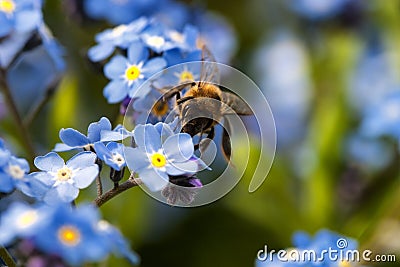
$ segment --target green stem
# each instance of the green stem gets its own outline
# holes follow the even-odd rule
[[[7,267],[15,267],[17,266],[12,257],[7,250],[7,249],[1,246],[0,247],[0,258],[3,260]]]
[[[28,158],[28,160],[31,164],[36,155],[33,146],[31,139],[29,135],[28,130],[25,126],[22,119],[15,102],[13,98],[9,87],[5,78],[5,72],[1,70],[0,77],[0,86],[4,95],[8,108],[10,112],[14,118],[15,123],[21,138],[22,143],[26,151]]]

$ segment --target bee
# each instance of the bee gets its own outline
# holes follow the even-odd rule
[[[182,125],[181,132],[190,134],[192,136],[200,135],[200,140],[194,149],[199,149],[200,142],[203,135],[207,133],[207,138],[214,139],[215,135],[215,126],[222,123],[220,123],[223,118],[223,125],[221,125],[223,129],[221,147],[226,160],[229,161],[231,157],[231,144],[227,128],[232,132],[226,116],[230,114],[245,115],[253,115],[252,111],[248,105],[239,97],[221,86],[211,82],[218,74],[218,70],[216,66],[215,60],[206,60],[206,57],[213,59],[211,54],[206,47],[203,47],[202,65],[200,79],[199,81],[192,81],[188,83],[184,83],[172,88],[165,90],[161,101],[168,101],[175,96],[179,112],[179,117]],[[187,89],[186,93],[180,94],[185,89]]]

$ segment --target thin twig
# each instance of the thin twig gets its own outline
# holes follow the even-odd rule
[[[30,162],[32,163],[33,159],[36,155],[35,154],[33,145],[27,129],[24,124],[15,102],[12,95],[9,87],[6,80],[6,76],[4,71],[1,71],[0,76],[0,86],[2,90],[7,104],[10,112],[14,118],[16,126],[19,130],[20,131],[18,131],[21,136],[22,142],[25,149]]]
[[[1,246],[0,247],[0,258],[3,260],[7,267],[15,267],[17,266],[15,262],[12,257],[7,250],[7,249]]]
[[[139,178],[133,178],[133,176],[131,176],[128,180],[121,184],[119,186],[108,191],[102,195],[96,198],[93,202],[97,207],[99,207],[106,203],[106,202],[110,200],[121,193],[131,188],[139,185],[143,183],[142,182]]]
[[[102,196],[103,194],[102,182],[101,180],[100,173],[99,173],[96,179],[97,192],[97,196],[98,198]]]

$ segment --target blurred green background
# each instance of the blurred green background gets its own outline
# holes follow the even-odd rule
[[[259,190],[251,194],[247,190],[258,154],[257,145],[253,144],[252,157],[244,178],[228,195],[214,203],[202,207],[186,209],[167,206],[151,198],[138,188],[133,188],[101,207],[103,217],[119,228],[142,258],[142,266],[254,266],[257,251],[266,244],[271,248],[277,249],[290,247],[293,231],[302,230],[313,233],[322,228],[327,228],[358,240],[362,248],[367,248],[377,253],[395,253],[400,259],[400,190],[399,151],[384,169],[371,171],[354,164],[344,155],[343,148],[347,135],[355,129],[360,121],[349,106],[347,91],[349,77],[369,40],[364,33],[372,30],[379,35],[386,48],[398,56],[398,46],[400,39],[400,1],[366,1],[374,6],[353,19],[338,18],[317,22],[310,22],[296,15],[287,8],[281,0],[232,0],[228,1],[205,1],[208,9],[217,11],[225,16],[232,24],[236,31],[239,44],[231,65],[241,70],[257,82],[262,80],[259,67],[255,69],[254,59],[256,51],[272,38],[277,31],[283,30],[292,32],[301,42],[307,53],[312,86],[310,103],[304,124],[306,128],[305,133],[289,146],[277,150],[276,158],[267,179]],[[66,49],[67,71],[53,99],[35,120],[30,130],[39,152],[43,155],[58,142],[58,129],[72,127],[84,132],[90,122],[96,121],[102,116],[108,116],[116,124],[123,119],[118,115],[119,105],[108,105],[101,92],[108,80],[86,58],[87,49],[94,44],[94,34],[110,26],[99,21],[82,24],[66,15],[60,1],[46,1],[44,12],[45,20],[55,36]],[[112,258],[98,266],[128,266],[124,260]],[[293,161],[299,143],[310,152],[301,156],[301,162]],[[78,200],[95,198],[95,188],[83,192]],[[1,125],[8,133],[13,131],[12,122],[5,120]],[[394,148],[397,144],[392,140],[386,140]],[[16,136],[10,136],[17,144]],[[399,266],[395,263],[383,266]]]

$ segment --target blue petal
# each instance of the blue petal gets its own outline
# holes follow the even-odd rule
[[[133,64],[137,64],[144,60],[148,58],[149,54],[148,55],[148,51],[146,48],[139,39],[138,41],[134,41],[128,48],[128,58],[130,63]]]
[[[92,165],[95,164],[96,156],[96,154],[92,152],[88,151],[84,151],[86,152],[81,152],[73,157],[68,161],[66,165],[71,168],[75,169],[79,169],[87,167]]]
[[[125,147],[124,152],[124,156],[128,167],[131,171],[136,172],[140,171],[150,166],[150,162],[144,150],[137,148]]]
[[[119,141],[124,139],[128,137],[132,137],[133,135],[133,133],[129,131],[127,131],[122,125],[118,125],[113,131],[104,131],[106,130],[101,131],[101,137],[100,141],[102,142],[113,141]]]
[[[153,168],[149,168],[147,169],[143,169],[139,174],[139,176],[145,185],[152,191],[159,191],[161,190],[169,183],[168,176],[165,172],[159,172],[157,171]]]
[[[118,79],[120,79],[123,74],[124,76],[126,68],[129,64],[126,58],[120,55],[115,55],[110,61],[110,62],[105,65],[104,69],[104,73],[107,78],[111,80]]]
[[[167,66],[167,64],[166,60],[160,57],[158,57],[150,60],[144,65],[142,70],[143,74],[147,77],[149,77],[163,69]]]
[[[57,143],[54,148],[53,151],[58,152],[62,152],[72,150],[76,148],[77,147],[72,147],[67,145],[63,143]]]
[[[50,171],[56,171],[64,166],[64,161],[58,154],[54,152],[50,152],[44,156],[39,156],[34,159],[34,164],[38,169],[49,172]]]
[[[103,117],[97,122],[91,123],[88,128],[88,137],[91,143],[93,143],[99,141],[101,137],[100,134],[102,130],[111,130],[112,127],[110,122],[108,118],[104,117]]]
[[[134,132],[134,138],[137,145],[142,148],[148,153],[153,153],[158,151],[161,147],[161,140],[159,132],[157,130],[154,126],[155,125],[148,124],[144,125],[139,125],[135,127]]]
[[[25,183],[26,182],[17,183],[17,188],[26,195],[32,197],[41,199],[45,194],[45,193],[51,188],[39,180],[34,178],[33,176],[30,176],[30,179]]]
[[[8,193],[11,192],[14,188],[14,184],[12,179],[10,176],[3,172],[0,172],[0,192],[4,193]]]
[[[89,144],[90,144],[90,140],[84,135],[75,129],[69,128],[65,129],[61,129],[59,135],[60,139],[67,145],[73,147],[83,147]]]
[[[190,135],[186,133],[180,133],[171,136],[167,138],[163,145],[163,148],[166,156],[169,161],[177,162],[181,162],[189,160],[192,156],[194,152],[194,147],[192,139]]]
[[[56,187],[51,188],[46,194],[43,200],[47,203],[50,204],[56,204],[60,202],[71,202],[75,199],[76,199],[79,193],[79,189],[70,184],[66,182],[60,184]]]
[[[109,142],[111,143],[108,143],[106,147],[107,147],[108,150],[114,153],[117,153],[122,154],[123,152],[124,145],[123,144],[114,142]]]
[[[128,94],[128,90],[127,86],[123,80],[112,80],[104,89],[103,94],[107,99],[109,103],[117,103],[122,101]]]
[[[192,174],[197,172],[198,168],[198,164],[194,161],[187,161],[185,162],[178,162],[170,163],[166,165],[166,170],[168,174],[174,176],[186,174]]]
[[[42,15],[40,11],[41,10],[31,10],[27,11],[22,11],[17,13],[15,23],[16,30],[20,32],[27,32],[32,30],[39,26],[40,22],[42,19]]]
[[[12,156],[9,162],[9,163],[13,165],[17,165],[26,173],[28,173],[30,168],[29,169],[29,164],[26,159],[21,158],[17,158],[13,156]]]
[[[129,90],[129,97],[132,98],[139,98],[146,97],[149,92],[150,92],[152,87],[150,86],[141,86],[143,83],[143,79],[139,79],[135,81],[134,82],[130,87]]]
[[[55,183],[54,176],[50,174],[47,172],[35,172],[28,175],[28,176],[30,180],[37,180],[50,187],[51,186]]]
[[[112,54],[115,48],[113,44],[111,43],[101,43],[97,45],[92,47],[88,50],[88,56],[91,61],[96,62],[103,60]]]
[[[104,160],[106,158],[111,157],[111,153],[102,142],[96,142],[94,145],[94,150],[95,150],[98,157],[99,158],[102,160]]]
[[[0,26],[1,24],[0,31],[0,38],[3,37],[7,35],[12,31],[13,25],[11,21],[12,20],[7,19],[5,15],[0,13]]]
[[[80,189],[82,189],[88,187],[94,180],[97,176],[99,172],[98,166],[96,165],[92,165],[92,166],[85,168],[76,172],[76,176],[74,177],[75,185]]]

